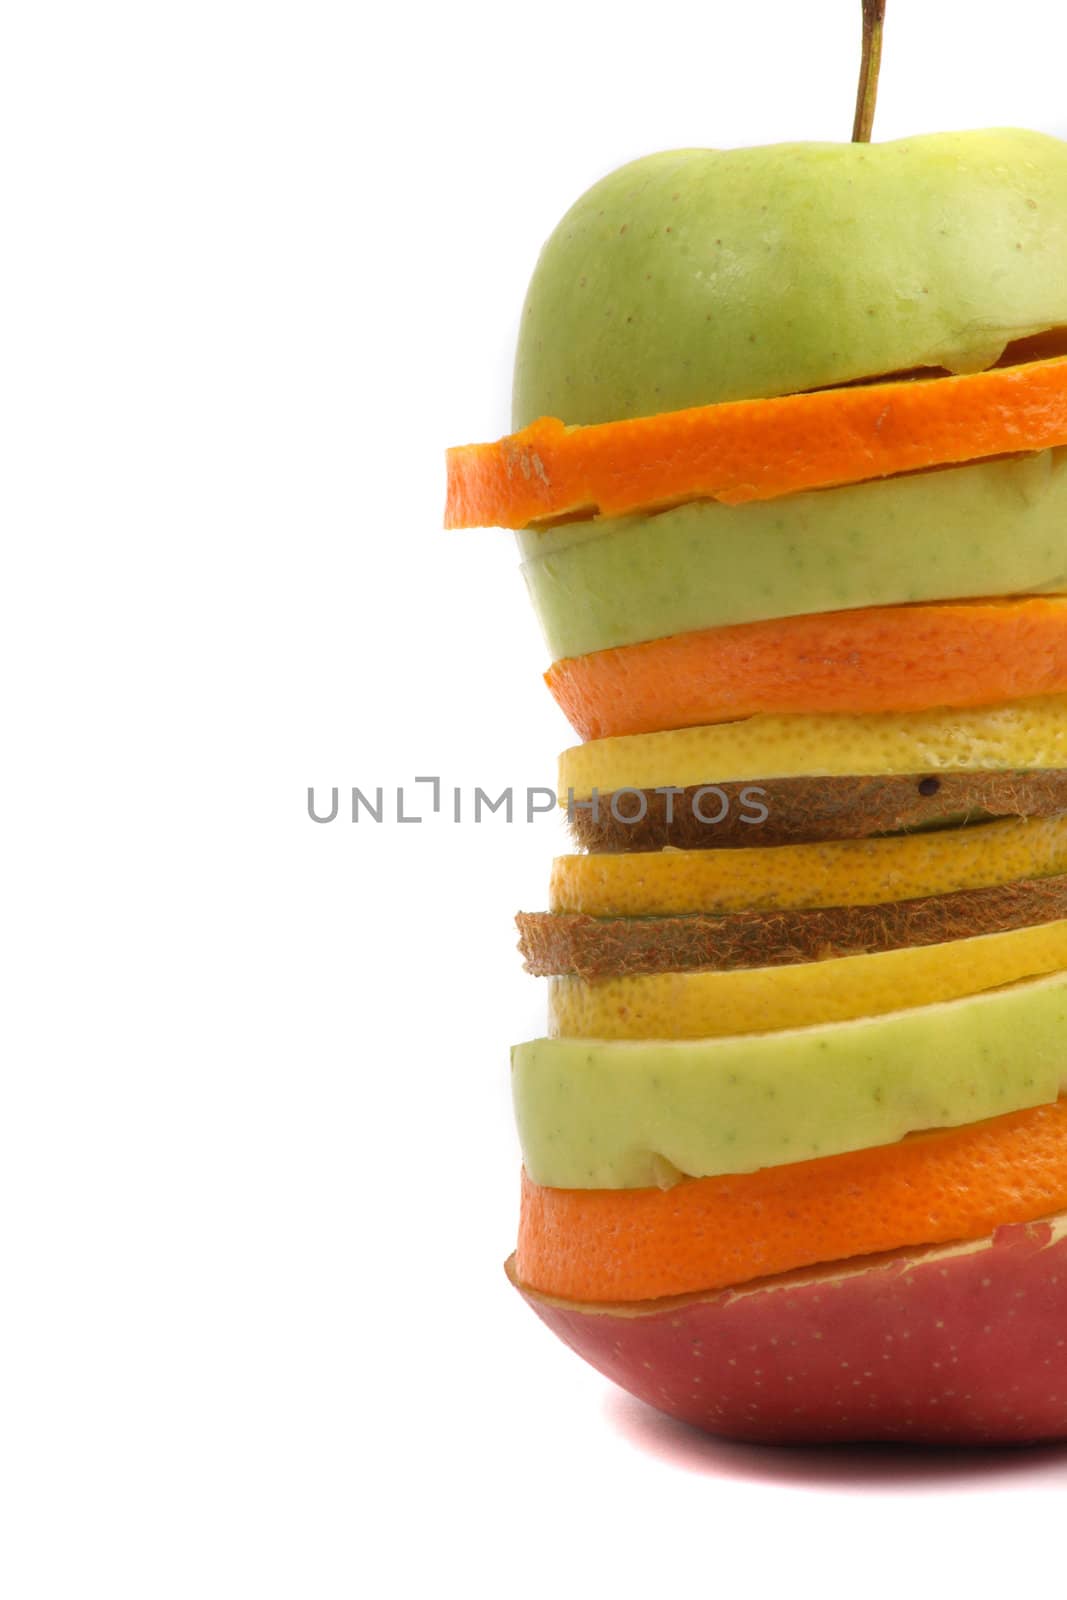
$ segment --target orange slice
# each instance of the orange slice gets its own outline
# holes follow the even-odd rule
[[[1067,599],[1029,598],[1023,600],[881,607],[742,624],[698,631],[557,661],[544,677],[554,697],[583,740],[662,731],[735,720],[762,713],[880,713],[977,706],[1067,690]]]
[[[770,399],[728,402],[617,422],[569,428],[556,419],[541,418],[524,430],[493,443],[455,447],[447,453],[446,527],[498,526],[515,529],[554,519],[652,510],[702,497],[733,504],[771,499],[802,490],[863,481],[938,466],[1067,443],[1067,358],[1060,357],[963,376],[905,380],[825,390]]]
[[[689,1180],[667,1189],[593,1190],[552,1189],[535,1184],[523,1173],[516,1272],[523,1283],[543,1293],[584,1301],[635,1301],[726,1287],[810,1264],[915,1245],[981,1237],[1002,1224],[1032,1220],[1067,1206],[1067,1098],[1054,1103],[960,1127],[908,1136],[897,1143],[740,1175]]]

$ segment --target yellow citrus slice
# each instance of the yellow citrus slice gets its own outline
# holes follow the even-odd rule
[[[559,761],[559,802],[566,807],[570,790],[577,799],[621,790],[801,776],[893,775],[940,771],[1055,768],[1067,766],[1067,694],[1052,694],[983,707],[888,713],[761,714],[733,722],[595,740],[563,751]]]
[[[564,855],[553,862],[550,883],[550,911],[607,917],[635,917],[881,904],[1067,873],[1067,815],[1038,819],[1011,819],[982,825],[893,837],[714,851],[668,849],[651,853]]]
[[[590,981],[572,977],[550,978],[548,1031],[551,1038],[640,1039],[695,1039],[770,1032],[844,1021],[956,999],[1067,968],[1067,920],[1049,924],[944,943],[793,965],[722,971],[691,971]]]

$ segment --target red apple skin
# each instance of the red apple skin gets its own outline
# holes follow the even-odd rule
[[[721,1437],[764,1443],[901,1442],[914,1444],[991,1446],[1067,1439],[1067,1212],[1043,1221],[1002,1227],[990,1239],[873,1257],[769,1279],[741,1288],[634,1307],[585,1305],[541,1296],[518,1282],[510,1259],[507,1274],[544,1323],[597,1370],[658,1410]]]

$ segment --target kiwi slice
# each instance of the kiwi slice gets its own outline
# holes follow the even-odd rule
[[[698,969],[722,970],[775,966],[940,943],[1047,923],[1067,916],[1067,874],[952,893],[879,904],[764,912],[629,918],[598,918],[578,913],[519,913],[516,919],[526,970],[537,976],[577,975],[586,981]]]
[[[568,821],[576,845],[594,852],[651,851],[670,846],[687,849],[753,847],[859,838],[1012,817],[1047,817],[1067,811],[1067,768],[1030,771],[976,771],[864,776],[809,776],[691,786],[664,793],[656,789],[635,789],[599,794],[594,811],[589,799],[571,808]]]

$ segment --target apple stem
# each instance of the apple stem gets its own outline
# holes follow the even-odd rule
[[[852,142],[870,142],[874,119],[881,57],[883,28],[886,0],[862,0],[863,26],[861,63],[852,136]]]

